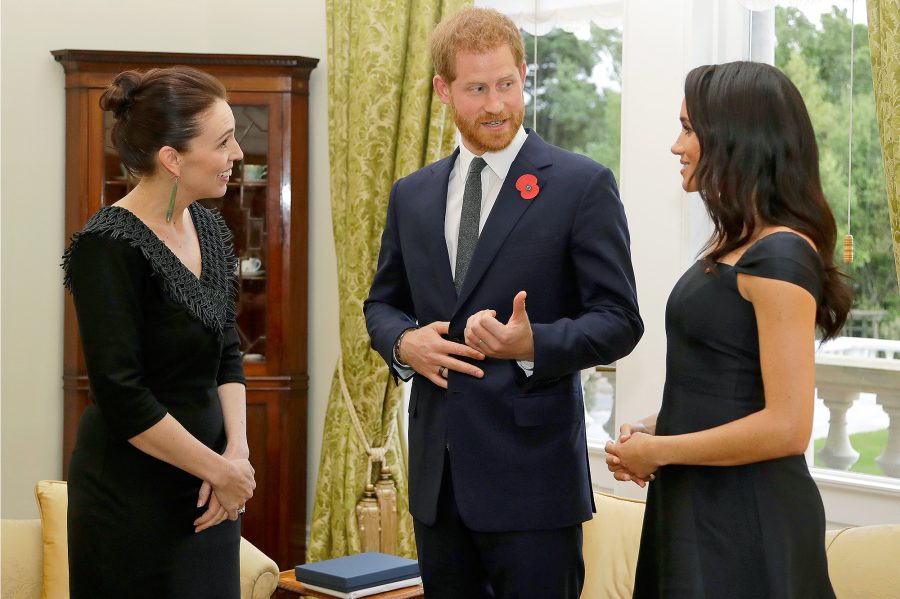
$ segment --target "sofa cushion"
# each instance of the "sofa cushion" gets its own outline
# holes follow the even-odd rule
[[[596,510],[593,519],[583,524],[584,538],[583,550],[585,565],[585,583],[581,599],[631,599],[644,511],[644,502],[594,492]]]
[[[41,517],[43,550],[43,599],[68,599],[69,593],[67,529],[67,484],[63,481],[42,480],[38,482],[35,488],[35,494],[39,507]]]

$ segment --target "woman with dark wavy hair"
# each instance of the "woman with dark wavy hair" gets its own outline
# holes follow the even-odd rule
[[[763,63],[738,62],[698,67],[688,74],[680,117],[682,129],[671,151],[680,157],[683,189],[699,192],[714,225],[714,233],[698,259],[674,287],[666,309],[667,374],[660,413],[621,427],[619,442],[607,444],[607,465],[617,479],[650,482],[633,597],[638,598],[820,599],[835,597],[828,576],[824,542],[825,520],[821,498],[803,457],[811,436],[815,381],[815,334],[817,325],[825,340],[838,334],[847,316],[853,295],[834,262],[836,225],[821,189],[815,134],[799,91],[782,72]]]

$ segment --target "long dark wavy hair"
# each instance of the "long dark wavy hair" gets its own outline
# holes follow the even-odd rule
[[[837,336],[847,318],[854,297],[846,276],[836,267],[834,256],[837,232],[834,217],[824,196],[820,178],[818,149],[812,124],[800,93],[784,73],[769,65],[751,62],[733,62],[725,64],[700,66],[690,71],[685,82],[685,101],[689,119],[699,142],[701,155],[693,175],[715,229],[703,251],[710,251],[704,259],[714,262],[750,241],[761,224],[785,226],[807,235],[815,244],[825,267],[823,297],[817,309],[816,322],[823,332],[823,340]]]

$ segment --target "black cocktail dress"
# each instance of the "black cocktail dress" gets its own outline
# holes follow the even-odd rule
[[[670,465],[660,469],[649,487],[633,597],[641,599],[827,599],[835,597],[828,576],[824,543],[825,521],[822,500],[802,454],[735,467]],[[744,417],[765,407],[757,328],[753,306],[741,296],[736,285],[738,273],[786,281],[801,286],[821,302],[824,267],[817,253],[803,238],[788,231],[768,235],[749,248],[734,266],[718,263],[707,272],[707,264],[700,260],[687,271],[673,289],[666,309],[667,375],[656,435],[676,435],[709,429]]]
[[[93,402],[82,415],[69,470],[68,515],[70,586],[71,598],[239,599],[239,521],[227,521],[195,534],[192,522],[206,510],[196,507],[201,480],[137,449],[127,441],[170,414],[205,445],[220,453],[225,450],[226,438],[217,387],[228,382],[244,382],[239,340],[234,324],[236,289],[234,258],[227,227],[220,215],[193,203],[188,209],[198,234],[202,260],[202,272],[198,279],[135,214],[121,207],[103,207],[74,238],[65,255],[66,285],[73,295]]]

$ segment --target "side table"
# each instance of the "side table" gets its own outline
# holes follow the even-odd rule
[[[334,596],[308,589],[303,584],[296,580],[294,570],[288,570],[280,572],[279,581],[277,587],[276,597],[290,597],[295,596],[312,597],[320,599],[336,599]],[[364,599],[424,599],[425,595],[421,584],[416,586],[392,590],[368,596]]]

